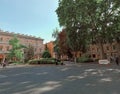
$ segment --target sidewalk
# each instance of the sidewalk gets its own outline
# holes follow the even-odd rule
[[[20,67],[31,66],[27,64],[10,64],[5,67],[6,68],[11,68]],[[4,67],[0,66],[0,70],[1,69]]]

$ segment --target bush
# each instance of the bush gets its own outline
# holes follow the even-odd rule
[[[98,62],[99,59],[94,59],[95,62]]]
[[[48,50],[45,50],[42,55],[43,58],[51,58],[51,55]]]
[[[81,58],[77,58],[77,62],[80,63],[81,63],[93,62],[93,59],[86,57],[79,57]]]
[[[28,60],[30,61],[27,63],[32,64],[57,64],[55,63],[60,64],[61,64],[61,61],[54,58],[43,58],[41,59]]]
[[[21,64],[23,63],[19,62],[13,62],[12,64],[16,65]]]

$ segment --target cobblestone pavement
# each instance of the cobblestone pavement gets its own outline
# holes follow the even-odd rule
[[[55,66],[55,65],[35,66],[22,65],[20,66],[7,66],[7,68],[0,68],[0,94],[120,94],[120,66],[112,65],[108,65],[88,64],[74,64],[70,65],[69,64],[65,65],[61,65]]]

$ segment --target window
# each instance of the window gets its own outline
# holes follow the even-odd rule
[[[93,56],[91,57],[96,58],[96,55],[94,54],[91,55]]]
[[[37,48],[35,48],[34,50],[36,53],[37,49]]]
[[[109,50],[109,47],[107,45],[106,49]]]
[[[9,51],[9,46],[8,47],[7,45],[6,50]]]
[[[0,41],[3,41],[3,39],[4,38],[0,37]]]
[[[5,41],[9,42],[11,40],[7,38],[7,40]]]
[[[40,47],[40,51],[41,53],[41,49]]]
[[[80,58],[81,57],[81,53],[79,53]]]
[[[0,51],[2,51],[3,47],[4,46],[0,46]]]
[[[92,48],[92,51],[94,51],[94,48]]]

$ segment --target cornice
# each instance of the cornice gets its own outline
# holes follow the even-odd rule
[[[20,38],[24,38],[29,39],[39,40],[43,41],[45,39],[42,39],[39,37],[34,36],[25,34],[23,34],[12,32],[0,30],[0,35],[10,36],[14,36],[15,35]]]

